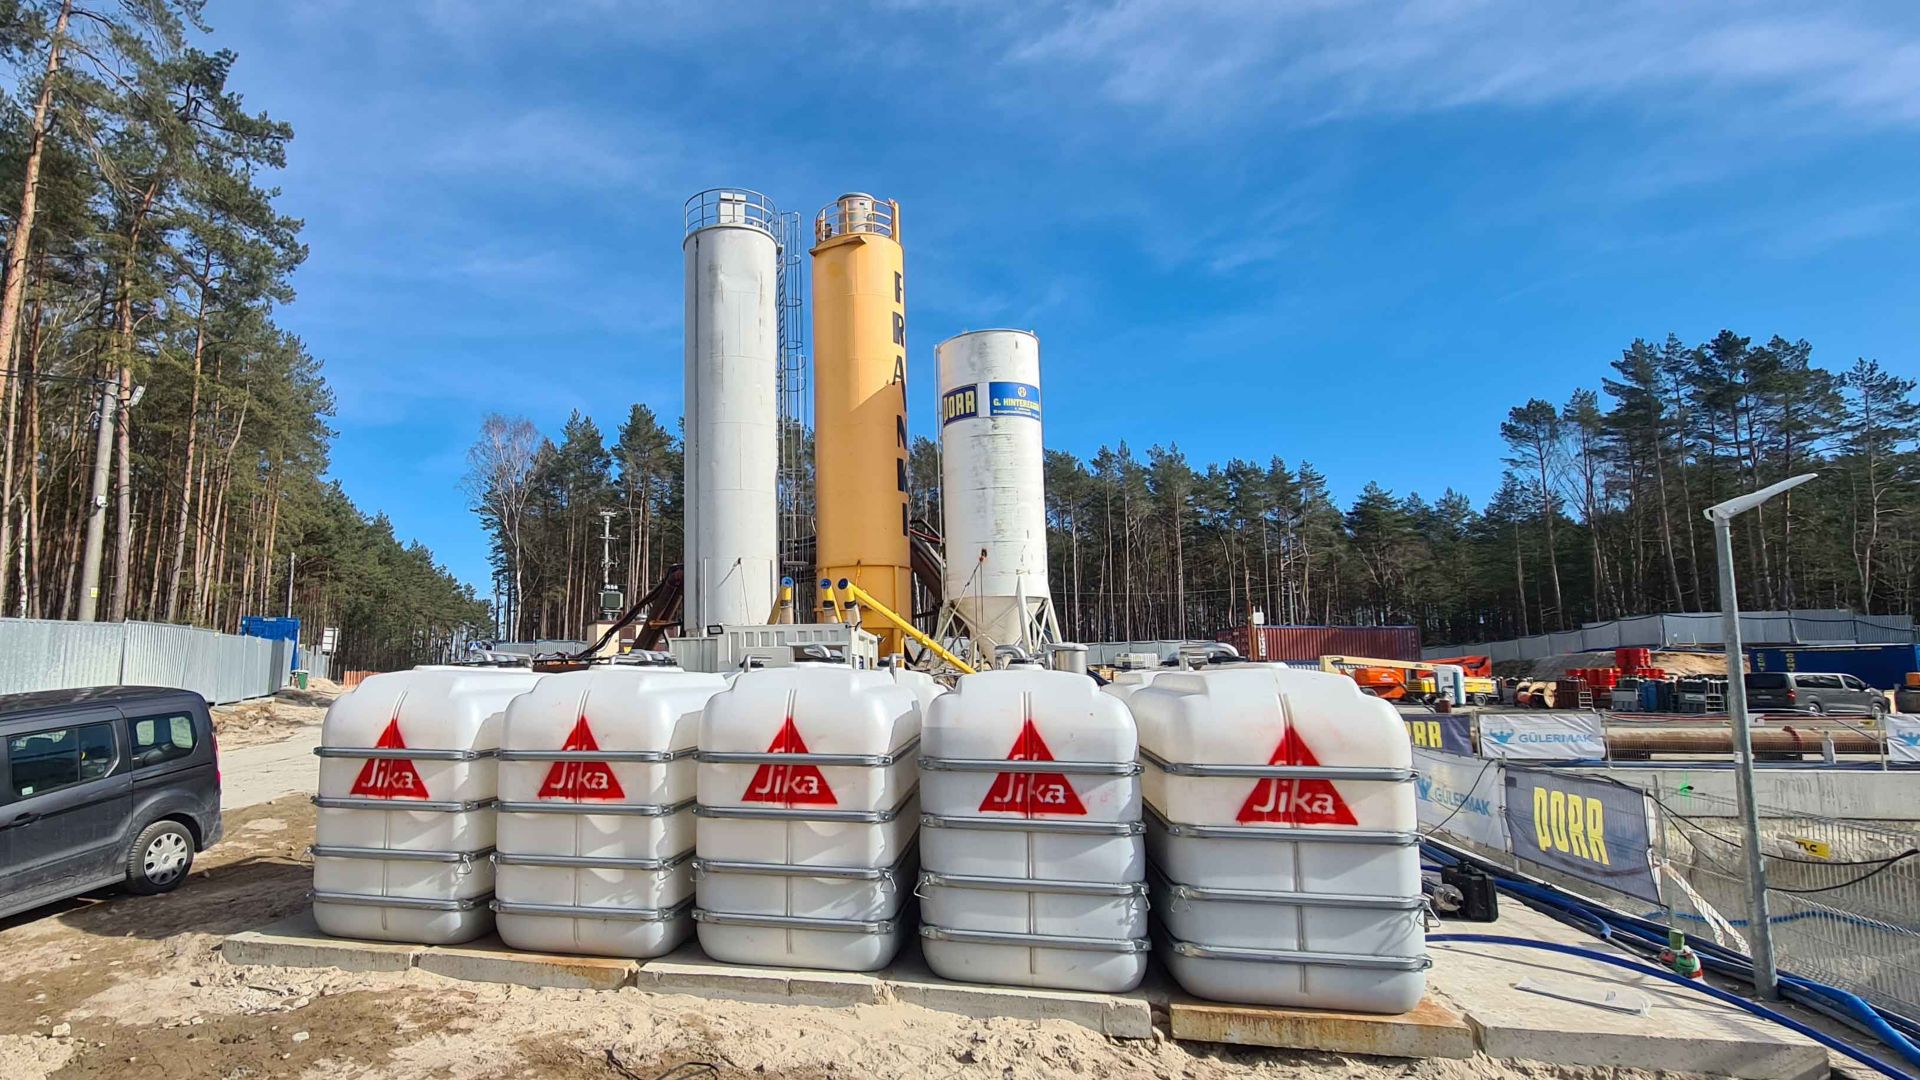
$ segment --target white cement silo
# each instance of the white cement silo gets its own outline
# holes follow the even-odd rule
[[[694,196],[687,202],[685,235],[684,624],[690,634],[708,625],[765,623],[773,606],[777,576],[777,416],[779,219],[771,201],[745,189],[717,189]]]
[[[991,659],[995,646],[1015,645],[1034,652],[1058,634],[1049,593],[1038,339],[1028,331],[998,329],[969,332],[944,341],[936,349],[940,399],[946,607],[972,641],[976,658]]]

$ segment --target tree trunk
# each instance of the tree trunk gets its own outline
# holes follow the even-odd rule
[[[188,521],[192,505],[194,468],[205,341],[205,317],[206,289],[204,283],[201,288],[199,310],[196,314],[195,342],[192,357],[192,385],[185,440],[178,522],[176,527],[173,560],[168,578],[165,619],[169,623],[177,620],[182,570],[185,556]],[[209,254],[204,265],[207,275],[211,274],[211,257]]]
[[[119,404],[115,429],[115,451],[117,463],[117,477],[114,563],[115,571],[109,618],[113,622],[122,622],[126,620],[130,590],[132,507],[130,447],[130,404],[132,392],[132,378],[130,368],[122,365],[119,375]]]
[[[0,389],[5,387],[15,359],[15,347],[25,292],[25,273],[37,211],[39,181],[56,82],[74,0],[64,0],[49,39],[48,60],[29,127],[27,153],[23,174],[23,190],[8,247],[4,287],[0,289]]]

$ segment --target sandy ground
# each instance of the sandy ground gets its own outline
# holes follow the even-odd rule
[[[308,690],[287,689],[272,697],[214,707],[210,710],[220,746],[223,751],[246,746],[280,742],[306,728],[312,728],[316,733],[328,707],[339,694],[339,689],[326,680],[316,680]]]
[[[302,793],[228,813],[226,842],[201,856],[191,880],[176,893],[150,899],[108,892],[0,922],[0,1078],[111,1078],[146,1071],[175,1080],[293,1077],[337,1079],[430,1077],[454,1080],[530,1077],[650,1080],[687,1061],[714,1065],[677,1074],[780,1080],[1101,1077],[1191,1078],[1344,1076],[1357,1078],[1594,1077],[1632,1074],[1474,1060],[1421,1062],[1209,1047],[1165,1041],[1116,1041],[1067,1022],[978,1020],[896,1004],[833,1009],[726,1002],[628,989],[610,993],[531,989],[456,982],[425,973],[351,974],[327,970],[234,967],[218,955],[222,936],[288,916],[305,904],[313,810]]]
[[[1717,654],[1690,652],[1657,651],[1652,654],[1652,665],[1674,675],[1724,675],[1727,669],[1724,657]],[[1611,667],[1615,665],[1615,655],[1612,650],[1546,657],[1531,662],[1530,670],[1521,673],[1521,677],[1540,679],[1561,677],[1568,671],[1578,668]]]

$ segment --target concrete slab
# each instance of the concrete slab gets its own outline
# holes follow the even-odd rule
[[[1153,1038],[1153,1004],[1166,1001],[1166,991],[1151,972],[1143,986],[1124,995],[996,986],[957,982],[940,978],[927,966],[916,939],[908,943],[882,978],[893,1000],[979,1018],[1008,1017],[1033,1020],[1057,1019],[1076,1023],[1114,1038],[1143,1039]]]
[[[1415,1058],[1471,1058],[1475,1052],[1475,1032],[1461,1012],[1431,994],[1411,1011],[1397,1016],[1223,1004],[1176,996],[1168,1005],[1170,1033],[1177,1039],[1355,1054]]]
[[[1514,946],[1433,942],[1430,985],[1465,1013],[1482,1051],[1492,1057],[1540,1061],[1558,1065],[1616,1067],[1709,1074],[1763,1080],[1797,1080],[1828,1075],[1827,1051],[1808,1039],[1682,987],[1580,957]],[[1503,901],[1501,919],[1493,924],[1449,924],[1440,932],[1485,933],[1601,948],[1596,940],[1514,902]],[[1632,1015],[1516,989],[1514,984],[1530,976],[1557,989],[1596,990],[1622,985],[1644,995],[1653,1003],[1649,1016]]]
[[[740,966],[713,962],[693,943],[662,959],[642,961],[509,951],[494,935],[460,946],[397,945],[329,938],[319,932],[308,912],[269,926],[227,937],[222,953],[233,964],[339,968],[356,971],[400,971],[412,966],[450,978],[542,987],[606,990],[630,985],[647,991],[787,1004],[846,1006],[898,1001],[979,1018],[1066,1019],[1117,1038],[1152,1038],[1152,988],[1120,996],[954,983],[937,978],[926,968],[917,948],[909,946],[891,968],[872,974]]]
[[[427,948],[421,945],[343,940],[328,937],[319,931],[309,910],[267,926],[230,935],[222,941],[221,952],[226,961],[239,965],[262,965],[296,967],[332,967],[351,972],[380,972],[403,971],[413,966],[416,957]]]
[[[466,945],[427,947],[416,957],[415,966],[424,971],[460,980],[567,989],[613,990],[633,983],[640,963],[631,959],[533,953],[510,950],[493,934]]]
[[[710,960],[696,944],[689,943],[666,957],[641,963],[635,985],[656,992],[689,994],[743,1000],[839,1006],[876,1003],[886,998],[880,978],[869,974],[758,967],[724,964]]]

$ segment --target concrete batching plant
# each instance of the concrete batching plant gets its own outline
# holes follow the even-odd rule
[[[912,612],[907,477],[909,447],[906,424],[906,352],[903,261],[897,202],[849,193],[821,211],[816,218],[813,275],[816,562],[819,580],[848,579],[892,610]],[[880,633],[883,655],[899,652],[902,634],[890,625]]]
[[[765,622],[773,608],[777,577],[777,376],[779,357],[780,216],[768,198],[744,189],[714,189],[693,196],[686,204],[684,251],[685,282],[684,625],[693,634],[708,626]]]
[[[938,638],[946,638],[955,619],[971,641],[974,663],[991,662],[996,647],[1011,644],[1034,654],[1060,637],[1048,583],[1038,338],[1028,331],[996,329],[961,334],[936,346],[940,408],[945,547],[944,608]]]

